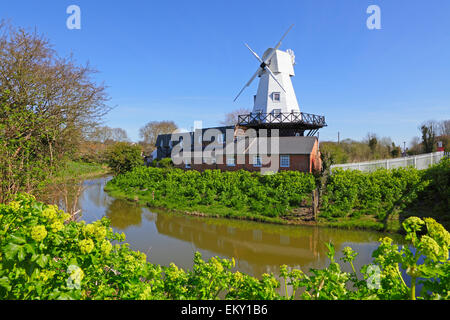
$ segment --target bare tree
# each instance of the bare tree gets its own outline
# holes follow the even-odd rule
[[[101,143],[114,142],[125,142],[129,141],[127,133],[124,129],[120,128],[111,128],[107,126],[100,126],[96,127],[88,133],[87,132],[86,139],[88,141]]]
[[[158,135],[163,134],[169,134],[174,132],[178,128],[176,124],[172,121],[162,121],[160,122],[154,121],[147,123],[144,127],[140,128],[139,133],[140,137],[142,140],[141,144],[144,146],[145,152],[153,151]]]
[[[438,134],[441,136],[450,136],[450,120],[442,120],[438,125]]]
[[[242,108],[226,114],[225,117],[226,118],[222,121],[221,122],[222,125],[228,126],[232,126],[237,124],[239,115],[245,115],[250,113],[251,112],[249,109],[245,108]]]

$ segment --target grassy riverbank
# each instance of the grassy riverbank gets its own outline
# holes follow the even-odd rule
[[[49,183],[59,184],[71,180],[84,180],[101,176],[108,174],[110,170],[106,164],[92,163],[88,163],[76,161],[69,161],[64,165],[49,179]]]
[[[202,172],[173,169],[151,168],[140,167],[130,172],[117,176],[107,184],[105,189],[113,197],[139,202],[144,205],[155,208],[164,208],[171,211],[193,215],[251,220],[271,223],[313,225],[351,229],[363,229],[392,232],[398,232],[404,219],[412,215],[430,216],[447,226],[448,214],[448,177],[450,170],[450,162],[447,158],[439,164],[427,170],[421,171],[411,168],[402,168],[390,170],[383,169],[370,173],[338,170],[328,178],[322,195],[320,213],[317,221],[313,221],[311,205],[311,193],[317,186],[313,175],[296,172],[283,172],[268,176],[242,171],[234,172],[206,171]],[[428,210],[418,210],[426,204]]]
[[[110,169],[105,165],[94,163],[88,163],[76,161],[68,161],[62,166],[46,180],[41,185],[39,189],[35,191],[36,198],[47,203],[55,203],[64,197],[67,201],[65,209],[71,211],[68,207],[69,205],[68,201],[74,202],[82,189],[80,184],[85,180],[104,176],[110,173]]]

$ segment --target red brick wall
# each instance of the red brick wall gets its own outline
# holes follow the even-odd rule
[[[310,155],[304,155],[290,154],[290,168],[279,168],[280,171],[285,170],[289,170],[307,172],[320,171],[322,166],[320,155],[319,146],[318,140],[316,140],[312,151]],[[202,171],[209,169],[219,169],[223,171],[235,171],[243,169],[249,171],[260,171],[261,167],[253,167],[253,156],[249,157],[247,154],[245,157],[245,164],[237,164],[237,159],[235,158],[236,166],[227,166],[225,155],[222,164],[215,164],[209,165],[204,163],[200,164],[195,164],[192,158],[191,165],[191,169]],[[264,156],[262,159],[263,164],[262,168],[269,168],[270,164],[265,165]],[[180,165],[179,168],[185,169],[185,165]]]

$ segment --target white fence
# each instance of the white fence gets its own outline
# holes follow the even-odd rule
[[[432,165],[437,163],[445,156],[444,152],[438,152],[432,153],[419,155],[415,156],[392,159],[365,162],[346,164],[336,165],[332,165],[330,169],[341,168],[345,170],[349,169],[352,170],[369,171],[367,172],[373,171],[379,168],[392,169],[402,167],[406,167],[411,166],[417,169],[421,170],[426,169]]]

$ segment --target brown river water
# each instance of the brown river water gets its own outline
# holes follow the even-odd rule
[[[354,264],[356,268],[372,262],[371,252],[378,247],[378,240],[384,234],[375,232],[334,229],[305,226],[287,226],[237,220],[196,217],[157,211],[127,201],[112,198],[103,190],[110,177],[83,181],[83,190],[80,194],[77,206],[82,211],[80,219],[89,223],[105,216],[109,218],[115,231],[125,233],[127,241],[132,249],[146,253],[149,262],[166,266],[173,262],[181,268],[190,269],[193,264],[194,253],[198,251],[207,259],[214,256],[225,258],[235,258],[237,270],[258,277],[265,273],[279,274],[279,266],[284,264],[307,271],[311,268],[323,268],[329,264],[325,243],[331,242],[336,246],[337,258],[343,257],[340,251],[348,245],[359,253]],[[342,266],[345,271],[351,271],[350,267],[342,262]]]

